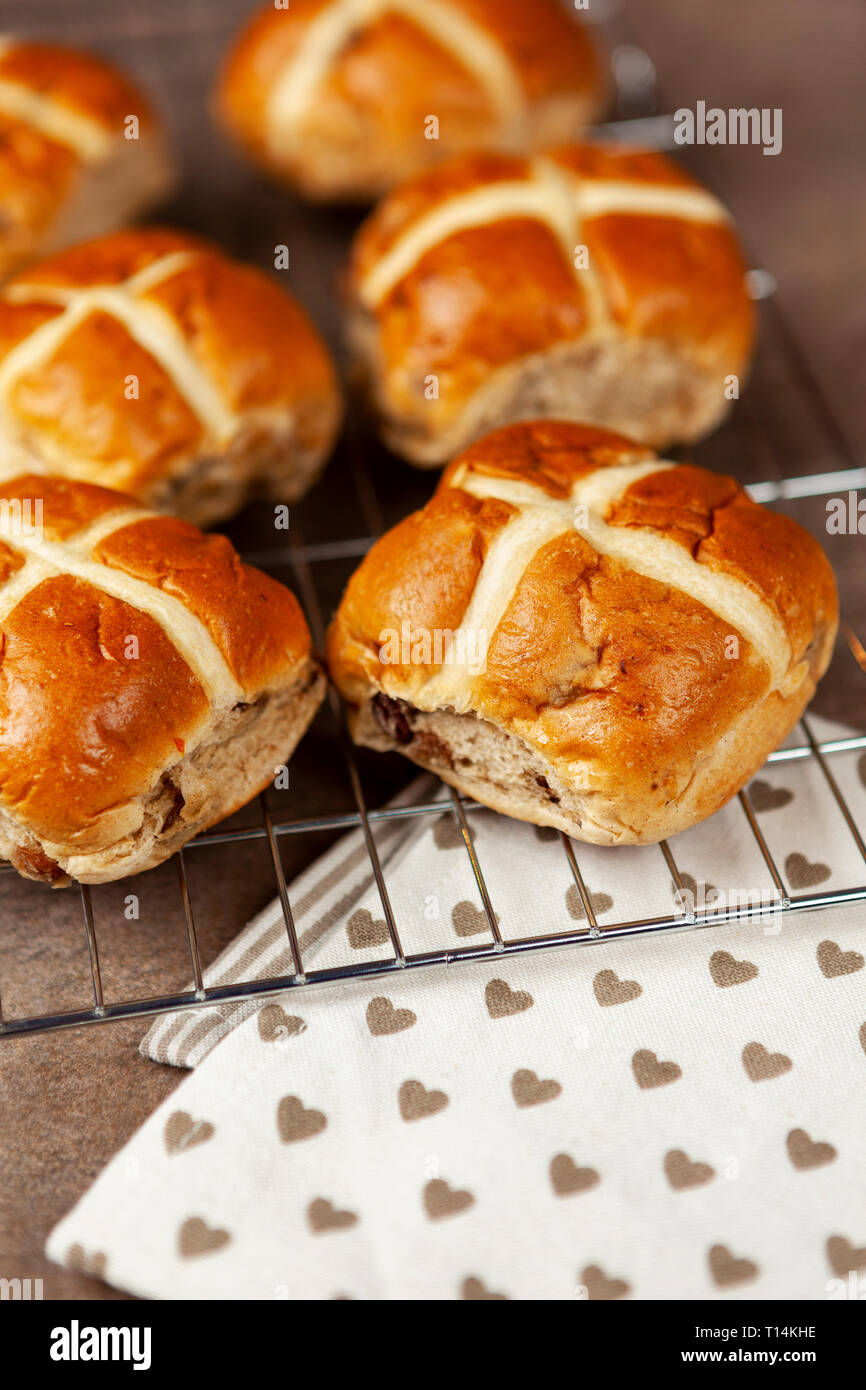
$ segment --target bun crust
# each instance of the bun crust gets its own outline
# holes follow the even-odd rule
[[[564,422],[537,422],[511,426],[483,439],[448,468],[432,500],[377,542],[351,579],[329,634],[328,657],[332,677],[351,707],[355,741],[378,749],[397,749],[466,794],[500,811],[598,844],[652,843],[712,815],[749,780],[799,719],[830,659],[838,620],[835,581],[821,547],[792,520],[758,507],[733,479],[659,459],[649,450],[614,434]]]
[[[324,675],[311,655],[309,633],[297,601],[287,589],[242,562],[226,538],[204,535],[188,523],[149,512],[127,495],[55,477],[24,475],[2,483],[3,534],[0,555],[0,851],[24,876],[54,883],[108,881],[159,864],[196,833],[229,814],[270,783],[277,766],[286,762],[324,696]]]
[[[133,220],[171,192],[177,179],[163,129],[142,92],[120,72],[95,56],[48,44],[6,38],[0,42],[0,196],[4,212],[0,243],[0,280],[36,256],[47,254],[79,240],[107,233]],[[129,117],[138,119],[136,139],[127,135]]]
[[[340,394],[329,352],[300,306],[259,269],[236,262],[205,241],[166,229],[129,230],[80,246],[34,265],[7,284],[0,297],[0,440],[13,468],[40,469],[129,491],[148,504],[205,525],[233,514],[251,493],[261,491],[280,501],[293,502],[311,485],[332,448],[342,413]]]
[[[601,110],[604,86],[601,67],[584,29],[553,0],[389,0],[293,0],[289,8],[266,7],[253,18],[230,52],[216,97],[222,123],[257,162],[313,199],[369,201],[404,179],[460,152],[475,148],[528,151],[578,134]],[[430,134],[433,117],[439,122],[435,138]]]
[[[655,447],[699,437],[719,421],[729,406],[728,377],[741,378],[748,368],[754,331],[753,310],[743,282],[746,267],[733,227],[722,205],[667,158],[653,152],[584,145],[556,149],[532,159],[482,154],[456,160],[394,191],[362,226],[355,240],[347,283],[349,343],[390,447],[420,466],[438,466],[496,425],[544,415],[589,422],[623,432]]]

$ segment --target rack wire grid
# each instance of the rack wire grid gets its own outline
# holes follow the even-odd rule
[[[421,804],[370,806],[338,696],[332,687],[328,695],[351,797],[351,809],[303,818],[295,794],[276,811],[268,794],[259,797],[255,822],[236,829],[231,821],[199,836],[173,857],[177,896],[192,976],[191,989],[113,1000],[106,997],[92,894],[87,885],[78,887],[92,1004],[3,1018],[2,1001],[6,980],[0,980],[0,1038],[248,1000],[334,982],[540,950],[597,944],[643,934],[681,931],[769,913],[788,914],[866,898],[866,845],[855,815],[841,791],[831,765],[834,754],[866,748],[866,734],[820,743],[805,718],[803,746],[782,748],[771,755],[771,762],[806,759],[817,765],[863,861],[863,882],[842,892],[789,892],[756,818],[747,788],[739,794],[743,834],[756,842],[775,889],[774,900],[725,906],[691,906],[674,848],[664,840],[658,848],[677,891],[671,913],[600,925],[581,870],[581,845],[560,832],[561,846],[583,909],[585,923],[572,931],[504,938],[472,834],[476,804],[449,788]],[[765,298],[761,344],[751,382],[724,428],[688,455],[718,471],[735,471],[758,501],[790,510],[813,499],[866,486],[866,478],[772,295],[773,279],[765,272],[751,272],[754,297]],[[357,422],[353,422],[321,485],[294,510],[284,544],[275,545],[272,514],[251,508],[228,530],[247,560],[281,578],[291,577],[304,605],[317,647],[322,648],[327,615],[351,570],[381,531],[426,499],[433,487],[430,477],[395,464]],[[399,817],[439,818],[450,805],[487,921],[488,940],[413,953],[405,951],[374,836],[375,827]],[[322,833],[361,830],[390,942],[391,957],[306,970],[280,850],[290,836],[309,839],[308,863],[318,854]],[[272,891],[279,901],[293,968],[292,973],[206,987],[197,927],[198,907],[188,867],[202,848],[220,849],[215,888],[236,874],[233,858],[250,840],[259,843],[267,856]],[[672,118],[641,113],[653,109],[652,64],[632,46],[620,51],[629,61],[613,65],[622,119],[602,129],[605,135],[663,147],[671,145]],[[329,498],[344,487],[354,494],[365,532],[334,539],[328,529]],[[848,659],[852,683],[866,677],[866,649],[844,613],[835,667]],[[318,257],[308,259],[323,317],[332,294]],[[218,27],[195,33],[209,67],[225,36]],[[41,894],[38,916],[50,915],[52,894],[41,886],[18,883],[19,893]],[[311,239],[328,233],[327,225],[313,221]],[[309,516],[315,538],[304,540]],[[848,567],[856,580],[860,557]],[[187,86],[181,82],[174,96],[185,97]],[[15,873],[3,864],[0,881]],[[155,63],[154,82],[163,73]]]
[[[557,831],[585,916],[584,924],[572,931],[503,938],[471,828],[477,804],[446,787],[444,801],[433,796],[421,804],[369,807],[338,697],[332,687],[329,697],[339,728],[339,741],[355,809],[310,818],[274,815],[265,794],[258,801],[258,823],[238,829],[217,826],[189,843],[173,860],[192,976],[192,989],[112,1002],[105,995],[90,888],[79,886],[83,925],[82,949],[88,953],[92,1000],[91,1007],[0,1019],[0,1036],[4,1037],[258,998],[314,985],[539,950],[596,944],[649,933],[681,931],[768,913],[788,914],[866,899],[866,843],[854,812],[840,789],[832,764],[834,754],[866,749],[866,734],[819,742],[807,717],[801,722],[806,738],[801,746],[781,748],[771,755],[770,762],[807,759],[817,766],[864,864],[863,882],[842,891],[789,892],[763,834],[746,789],[739,793],[743,834],[754,838],[776,890],[774,900],[699,907],[690,902],[673,846],[663,840],[658,847],[677,890],[671,913],[600,925],[581,868],[581,845]],[[306,971],[279,848],[282,838],[353,829],[361,830],[393,953],[387,958]],[[443,944],[441,948],[415,953],[405,951],[373,832],[378,823],[401,817],[439,817],[451,807],[487,921],[489,939],[467,945]],[[293,963],[292,973],[206,987],[187,862],[203,846],[223,848],[220,873],[232,874],[231,853],[240,841],[259,840],[266,849]],[[366,536],[337,542],[304,543],[301,506],[284,545],[274,548],[272,525],[268,545],[247,555],[268,570],[290,566],[319,648],[324,637],[326,610],[321,588],[334,563],[357,563],[383,525],[372,475],[366,464],[363,441],[349,439],[342,462],[353,476],[365,513]],[[845,446],[826,403],[774,305],[776,336],[771,359],[777,370],[785,353],[784,387],[796,382],[808,395],[812,417],[832,452],[821,459],[843,465],[818,473],[765,479],[751,486],[752,494],[769,504],[781,506],[865,486],[866,471],[845,457]],[[751,449],[753,464],[766,461],[771,443],[761,429],[748,391],[719,449]],[[837,661],[847,658],[854,681],[866,677],[866,649],[843,612]],[[57,897],[33,884],[32,892]],[[611,873],[615,873],[615,850],[611,852]]]

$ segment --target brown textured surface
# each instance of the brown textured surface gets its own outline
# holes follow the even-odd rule
[[[238,414],[262,408],[275,413],[266,429],[287,428],[293,414],[320,407],[336,418],[339,410],[335,371],[324,343],[303,309],[257,268],[241,265],[198,238],[163,228],[118,233],[36,263],[10,282],[0,300],[0,342],[6,352],[61,309],[39,303],[40,287],[74,289],[122,283],[168,254],[189,253],[193,259],[140,296],[143,304],[154,303],[170,316],[197,366],[208,376],[228,406]],[[23,437],[30,452],[47,467],[75,469],[75,475],[129,490],[147,501],[161,482],[194,465],[201,454],[218,455],[225,443],[211,439],[177,381],[115,316],[96,310],[68,334],[47,358],[15,378],[1,421],[6,437]],[[306,447],[324,450],[331,440],[325,435],[301,441]],[[130,397],[126,387],[130,374],[138,379],[138,396]],[[25,286],[29,303],[15,302]]]
[[[532,166],[526,159],[465,156],[393,192],[362,227],[354,245],[347,297],[352,314],[371,319],[375,330],[361,352],[365,372],[373,383],[377,405],[393,427],[422,422],[427,432],[446,431],[459,418],[493,369],[580,339],[594,328],[581,281],[553,228],[542,221],[510,216],[454,233],[424,252],[375,307],[364,303],[362,280],[417,221],[470,190],[490,184],[535,182]],[[709,224],[678,217],[622,213],[583,218],[577,237],[586,247],[610,321],[610,332],[656,341],[682,354],[684,375],[692,365],[717,377],[719,397],[728,374],[743,375],[750,357],[755,317],[743,286],[744,262],[735,230],[729,223]],[[653,187],[700,188],[683,170],[658,153],[579,145],[546,152],[552,162],[575,176]],[[439,377],[439,398],[432,404],[425,394],[430,373]]]
[[[383,188],[458,151],[476,146],[495,147],[512,141],[475,76],[460,60],[460,43],[448,50],[404,14],[387,13],[359,27],[325,74],[301,127],[303,133],[297,150],[285,138],[277,154],[267,138],[265,116],[266,98],[287,61],[291,60],[311,20],[326,7],[321,0],[295,0],[287,10],[266,5],[239,38],[226,63],[217,98],[224,124],[267,169],[316,195],[327,191],[367,200]],[[598,66],[587,31],[568,17],[554,0],[533,0],[530,7],[521,0],[447,0],[497,40],[508,57],[530,105],[572,94],[584,104],[584,116],[601,107],[601,86]],[[439,139],[425,139],[425,123],[432,112],[439,120]]]
[[[861,156],[862,60],[866,15],[857,0],[827,10],[804,0],[732,0],[723,7],[697,6],[693,0],[630,0],[614,40],[642,43],[653,55],[666,111],[702,99],[722,105],[783,105],[786,149],[778,159],[763,158],[759,150],[715,148],[684,152],[688,166],[728,203],[748,235],[752,260],[778,275],[781,303],[855,450],[866,447],[866,399],[862,391],[866,282],[861,230],[866,218],[866,190],[854,174]],[[310,213],[267,183],[216,138],[205,108],[215,69],[238,26],[260,3],[255,0],[98,0],[26,0],[0,0],[1,27],[62,36],[124,62],[168,110],[185,160],[185,183],[171,218],[268,267],[276,240],[292,245],[291,286],[337,346],[339,334],[334,277],[357,219],[342,213]],[[142,1060],[136,1050],[144,1026],[135,1022],[0,1042],[0,1275],[45,1277],[45,1297],[123,1298],[105,1284],[46,1262],[44,1237],[153,1109],[181,1082],[180,1073]],[[804,386],[786,365],[777,316],[770,305],[761,311],[763,339],[752,384],[727,425],[699,451],[700,462],[747,482],[847,466],[843,446],[816,417]],[[7,1016],[89,1005],[90,984],[78,901],[0,875],[0,981]],[[95,909],[107,994],[117,1000],[176,988],[190,976],[174,871],[166,865],[141,879],[142,921],[123,920],[123,885],[97,890]],[[226,851],[201,849],[187,855],[200,944],[206,962],[231,940],[241,922],[272,899],[276,888],[261,847],[246,842]],[[354,483],[350,452],[343,450],[313,494],[293,514],[308,541],[346,539],[381,524]],[[316,815],[352,807],[326,710],[292,759],[293,789],[283,813]],[[862,536],[827,538],[823,498],[787,506],[827,544],[855,625],[866,620]],[[375,496],[389,526],[426,500],[436,480],[388,460],[365,434],[360,443],[373,471]],[[850,657],[841,654],[815,699],[820,713],[864,726],[862,692],[849,678]],[[363,761],[364,786],[372,804],[381,803],[406,772],[404,761],[373,756]],[[291,836],[280,843],[288,878],[327,845],[328,836]],[[342,567],[314,567],[324,602],[334,605],[353,560]],[[248,514],[231,528],[238,545],[259,546],[268,528]]]
[[[0,799],[20,828],[83,853],[108,846],[118,837],[116,814],[157,785],[161,774],[184,756],[186,742],[214,717],[206,692],[163,628],[143,611],[72,575],[62,574],[38,583],[5,616],[0,683]],[[172,595],[204,623],[248,700],[289,685],[309,653],[309,632],[297,601],[287,589],[242,562],[226,537],[206,536],[187,523],[163,517],[129,523],[103,538],[90,558]],[[25,496],[37,507],[42,501],[46,537],[58,544],[74,541],[80,527],[104,513],[134,505],[130,498],[87,485],[27,476],[4,485],[6,497]],[[138,640],[138,659],[125,659],[130,636]]]

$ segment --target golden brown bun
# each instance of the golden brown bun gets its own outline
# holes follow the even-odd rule
[[[218,88],[217,103],[223,124],[259,164],[312,199],[369,201],[399,182],[455,154],[474,148],[525,151],[577,136],[601,111],[604,83],[601,66],[585,31],[557,0],[383,0],[293,0],[287,9],[268,4],[252,20],[232,48]]]
[[[129,230],[77,247],[36,264],[7,284],[0,296],[0,440],[5,466],[48,471],[129,491],[148,504],[205,525],[233,514],[254,491],[288,503],[298,499],[318,475],[333,445],[341,417],[341,398],[330,354],[302,308],[264,272],[231,259],[209,243],[182,232],[151,228]]]
[[[536,422],[509,426],[479,442],[447,469],[432,500],[379,540],[351,579],[329,634],[328,657],[332,677],[352,708],[352,735],[372,748],[396,748],[466,794],[505,813],[600,844],[654,842],[710,816],[747,782],[799,719],[830,659],[838,620],[834,576],[819,544],[789,518],[761,509],[732,478],[659,460],[650,450],[607,432],[566,422]]]
[[[730,406],[730,377],[742,378],[748,367],[753,337],[753,310],[742,280],[746,269],[734,229],[723,207],[670,160],[654,152],[582,144],[556,149],[533,159],[485,154],[465,156],[407,184],[382,202],[356,236],[347,283],[350,341],[389,446],[419,466],[439,465],[494,427],[524,418],[569,418],[616,429],[655,447],[695,439],[714,426]]]
[[[0,229],[0,280],[37,256],[44,255],[82,239],[101,235],[129,223],[165,197],[177,182],[164,131],[143,93],[119,71],[95,56],[50,44],[7,38],[0,41],[0,203],[3,213]]]
[[[24,876],[56,884],[108,881],[158,865],[197,832],[229,814],[266,786],[289,757],[324,695],[324,676],[310,653],[310,636],[298,603],[287,589],[241,561],[228,540],[218,535],[205,536],[189,523],[149,512],[125,494],[56,477],[25,475],[3,481],[0,567],[0,851]]]

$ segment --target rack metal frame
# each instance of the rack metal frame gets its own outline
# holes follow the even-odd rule
[[[122,1019],[148,1018],[165,1012],[254,999],[343,980],[383,977],[395,972],[551,949],[602,944],[623,938],[704,928],[731,920],[808,911],[866,899],[866,833],[842,793],[831,765],[835,754],[866,749],[866,734],[820,743],[807,718],[802,721],[806,743],[773,752],[770,763],[807,759],[817,765],[863,861],[863,883],[841,891],[790,894],[764,836],[746,790],[739,793],[744,833],[754,838],[775,888],[774,901],[695,910],[690,907],[674,851],[665,840],[658,846],[678,895],[670,914],[600,925],[581,870],[580,845],[561,833],[561,845],[585,914],[585,924],[571,931],[503,939],[470,826],[477,805],[447,788],[447,799],[402,806],[368,807],[338,695],[332,688],[329,695],[338,723],[343,754],[356,809],[314,818],[275,820],[264,795],[259,798],[260,824],[236,830],[218,827],[199,836],[173,857],[192,977],[191,989],[116,1002],[105,998],[92,900],[86,885],[79,888],[93,1000],[91,1007],[4,1019],[0,1003],[0,1039]],[[232,846],[254,838],[266,846],[294,969],[290,974],[209,987],[205,983],[192,894],[187,873],[187,859],[201,847]],[[389,958],[306,971],[279,849],[280,838],[336,830],[361,830],[393,953]],[[412,953],[405,952],[373,833],[374,825],[396,818],[441,816],[451,805],[489,927],[490,941]],[[770,504],[866,487],[866,470],[858,464],[779,309],[771,306],[789,377],[809,402],[810,413],[826,441],[834,467],[815,475],[784,478],[756,417],[748,427],[759,453],[779,475],[751,488],[756,498]],[[284,548],[274,548],[272,532],[264,549],[249,551],[244,558],[264,568],[290,565],[317,644],[322,645],[326,623],[314,567],[361,556],[385,526],[361,447],[349,440],[350,462],[363,508],[366,534],[355,539],[306,545],[295,519]],[[840,636],[852,658],[852,679],[866,676],[866,648],[844,616]]]

